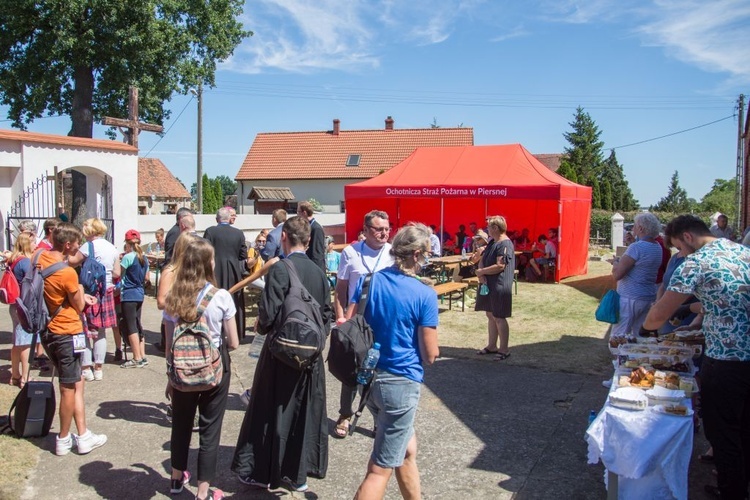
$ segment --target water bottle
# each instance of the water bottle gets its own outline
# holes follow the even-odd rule
[[[467,255],[466,248],[462,246],[461,254],[462,260],[466,260],[467,259]]]
[[[357,375],[357,384],[366,385],[371,381],[380,356],[380,344],[376,342],[369,350],[362,366]]]
[[[589,426],[593,423],[597,416],[597,412],[595,410],[591,410],[588,419],[588,424]]]

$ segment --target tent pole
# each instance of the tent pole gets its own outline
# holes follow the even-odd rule
[[[444,242],[443,240],[444,226],[444,198],[441,198],[440,219],[440,228],[439,226],[438,230],[440,233],[439,237],[440,241],[440,249],[441,255],[438,257],[442,256],[442,250]]]

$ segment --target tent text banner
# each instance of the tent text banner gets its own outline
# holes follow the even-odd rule
[[[386,196],[414,197],[433,196],[450,197],[483,196],[508,197],[508,187],[423,187],[421,188],[385,188],[383,195]]]

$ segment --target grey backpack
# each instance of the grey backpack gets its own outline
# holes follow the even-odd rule
[[[42,270],[38,265],[38,260],[42,251],[38,251],[32,258],[30,269],[20,284],[20,295],[16,300],[15,304],[17,311],[19,323],[25,331],[38,334],[45,332],[49,323],[62,309],[62,303],[51,316],[44,297],[44,281],[47,277],[68,266],[67,262],[60,262],[53,264]]]

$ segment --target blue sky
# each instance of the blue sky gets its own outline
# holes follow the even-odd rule
[[[339,117],[342,129],[382,129],[386,116],[393,116],[396,128],[449,127],[473,127],[476,145],[520,142],[533,153],[562,153],[576,106],[582,106],[598,124],[606,148],[614,148],[637,199],[646,206],[665,196],[671,175],[676,169],[689,196],[700,200],[716,178],[733,178],[736,169],[737,117],[691,131],[631,147],[620,147],[736,115],[737,95],[750,93],[750,1],[744,0],[669,0],[647,1],[597,0],[530,0],[522,2],[501,0],[258,0],[246,3],[243,23],[256,34],[236,49],[234,56],[219,67],[216,88],[204,90],[204,170],[209,176],[226,175],[234,177],[257,132],[328,130]],[[187,186],[195,180],[197,108],[195,99],[177,94],[169,105],[173,112],[164,138],[144,132],[140,137],[141,155],[160,158]],[[68,118],[38,120],[29,130],[67,134]],[[94,136],[104,137],[105,127],[97,125]]]

